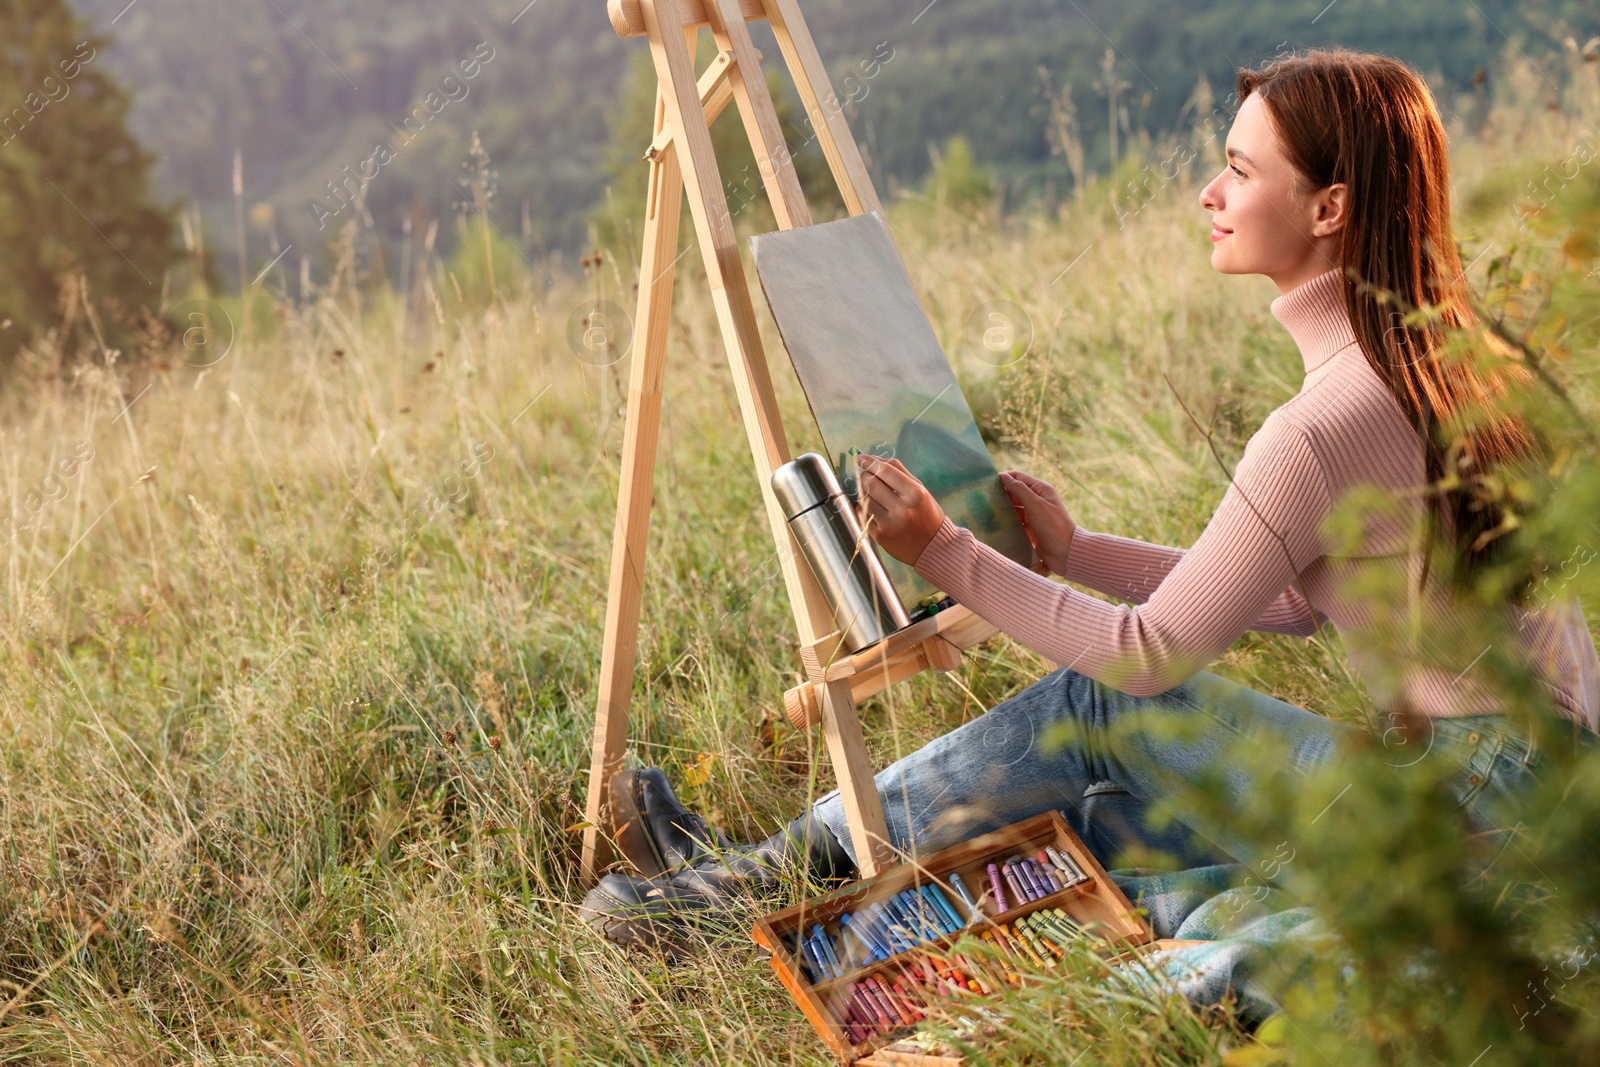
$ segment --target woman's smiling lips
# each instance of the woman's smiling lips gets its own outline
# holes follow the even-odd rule
[[[1212,222],[1212,227],[1210,237],[1213,242],[1218,241],[1234,232],[1229,229],[1223,228]]]

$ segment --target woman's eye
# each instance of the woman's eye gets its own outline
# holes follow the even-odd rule
[[[1230,168],[1238,178],[1243,179],[1247,176],[1236,166],[1230,166]]]

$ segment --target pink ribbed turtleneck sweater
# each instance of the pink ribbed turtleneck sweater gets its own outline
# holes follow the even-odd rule
[[[1306,373],[1298,394],[1269,414],[1248,443],[1216,512],[1192,548],[1185,550],[1077,528],[1063,578],[1136,605],[1108,604],[1018,566],[946,520],[914,564],[919,574],[1039,654],[1131,695],[1154,695],[1171,688],[1214,660],[1248,629],[1310,637],[1331,619],[1377,710],[1411,709],[1434,717],[1485,714],[1504,709],[1477,685],[1473,671],[1487,650],[1476,648],[1431,570],[1419,611],[1375,608],[1384,598],[1347,592],[1342,584],[1369,563],[1387,589],[1416,589],[1422,553],[1408,549],[1406,507],[1414,517],[1421,502],[1366,518],[1360,550],[1337,555],[1322,523],[1349,489],[1375,485],[1387,501],[1417,501],[1426,480],[1420,439],[1358,345],[1345,307],[1340,272],[1335,268],[1273,299],[1270,311],[1296,340]],[[1515,619],[1521,654],[1534,668],[1559,711],[1593,729],[1600,726],[1600,662],[1577,600],[1569,594]],[[1431,668],[1414,668],[1402,675],[1382,650],[1410,634]]]

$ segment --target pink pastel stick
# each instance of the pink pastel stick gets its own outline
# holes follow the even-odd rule
[[[1002,912],[1008,910],[1007,899],[999,866],[994,863],[989,863],[986,868],[990,881],[991,887],[996,899],[997,911]]]

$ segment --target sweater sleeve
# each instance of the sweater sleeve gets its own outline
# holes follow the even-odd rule
[[[1332,506],[1326,478],[1304,432],[1274,412],[1249,442],[1219,506],[1194,546],[1173,563],[1146,601],[1134,607],[1109,604],[1038,575],[1000,555],[946,519],[914,564],[918,573],[993,624],[1042,655],[1130,695],[1153,696],[1181,683],[1224,651],[1276,601],[1294,577],[1325,550],[1319,527]]]
[[[1089,531],[1079,526],[1072,535],[1065,579],[1138,605],[1144,603],[1188,550],[1105,533]],[[1247,629],[1258,631],[1305,637],[1313,636],[1329,618],[1313,606],[1292,586],[1287,587]]]

